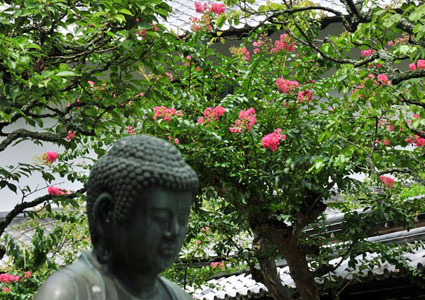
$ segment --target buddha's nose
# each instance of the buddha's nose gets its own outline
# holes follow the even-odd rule
[[[178,236],[179,230],[179,225],[177,217],[175,217],[175,216],[171,218],[169,222],[168,227],[164,233],[164,236],[167,238],[171,238],[169,239],[175,238]]]

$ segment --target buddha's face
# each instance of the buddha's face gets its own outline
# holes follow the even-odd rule
[[[178,192],[172,191],[162,188],[152,188],[140,194],[140,199],[137,199],[135,206],[124,224],[117,224],[114,233],[113,253],[114,267],[123,268],[129,271],[133,274],[149,275],[156,275],[170,267],[177,258],[185,237],[189,213],[193,197],[191,192]]]

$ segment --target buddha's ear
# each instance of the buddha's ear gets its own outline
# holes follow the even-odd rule
[[[101,236],[105,236],[108,232],[113,222],[113,210],[114,208],[112,195],[106,192],[104,192],[97,197],[95,201],[93,209],[94,217],[94,224],[96,228],[97,233],[101,235]]]

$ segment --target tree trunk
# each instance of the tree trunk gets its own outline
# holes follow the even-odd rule
[[[257,236],[253,242],[253,247],[255,250],[255,254],[257,258],[260,265],[260,275],[258,279],[267,287],[270,293],[272,298],[276,300],[293,300],[292,296],[291,296],[287,287],[283,286],[280,277],[277,272],[277,269],[274,258],[269,258],[267,254],[267,241],[263,238]]]
[[[279,244],[279,249],[287,261],[291,276],[294,281],[296,285],[297,290],[303,300],[320,300],[320,293],[315,281],[314,277],[312,273],[309,269],[305,254],[299,248],[296,240],[290,239],[282,248]]]

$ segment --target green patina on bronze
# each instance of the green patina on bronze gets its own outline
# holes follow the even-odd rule
[[[132,136],[119,140],[106,155],[99,159],[91,171],[88,183],[87,202],[87,211],[93,247],[92,251],[84,252],[77,262],[64,268],[51,276],[38,291],[35,299],[89,300],[142,299],[192,299],[181,288],[158,275],[169,267],[176,260],[184,239],[191,204],[198,188],[198,179],[191,167],[186,164],[177,148],[172,144],[151,136]]]

